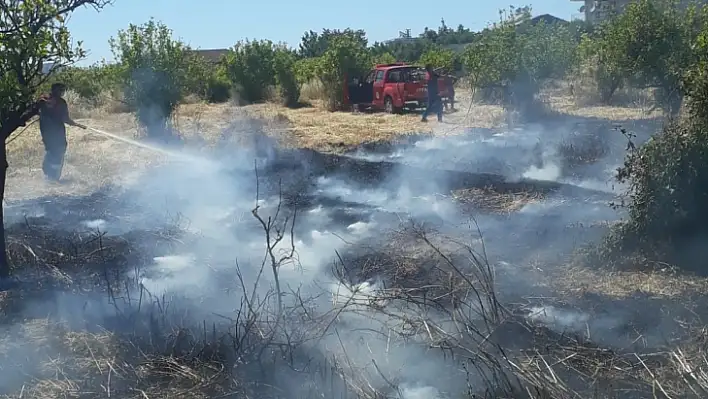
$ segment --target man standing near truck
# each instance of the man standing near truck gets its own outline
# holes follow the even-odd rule
[[[438,72],[441,68],[434,69],[429,63],[425,67],[426,71],[427,93],[427,105],[422,117],[422,122],[427,122],[427,117],[430,112],[434,110],[436,112],[438,121],[442,123],[443,117],[443,110],[440,96],[439,95],[439,90],[438,83],[440,76]]]

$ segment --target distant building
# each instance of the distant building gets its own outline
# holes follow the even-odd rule
[[[566,20],[549,14],[542,14],[531,18],[528,22],[531,25],[536,25],[542,22],[548,25],[555,24],[567,24],[570,22]],[[524,22],[519,22],[522,23]]]

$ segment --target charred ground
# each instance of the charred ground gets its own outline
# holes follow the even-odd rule
[[[374,361],[374,368],[364,373],[337,350],[331,352],[310,342],[342,334],[361,321],[344,319],[335,312],[354,311],[381,326],[394,321],[395,341],[418,340],[417,346],[434,348],[433,364],[449,356],[449,387],[464,388],[468,380],[476,395],[512,394],[525,385],[549,397],[593,396],[646,397],[659,382],[668,395],[691,395],[681,361],[700,353],[700,289],[671,298],[639,293],[623,297],[565,292],[548,278],[561,273],[578,245],[600,238],[608,229],[607,211],[583,218],[565,216],[583,209],[603,207],[615,197],[611,191],[583,187],[576,182],[599,170],[593,167],[621,153],[624,137],[587,128],[574,129],[568,123],[524,128],[543,140],[539,147],[504,148],[515,155],[505,161],[496,154],[464,156],[466,146],[505,137],[505,130],[471,131],[446,140],[425,135],[409,137],[395,144],[366,143],[341,155],[310,150],[275,148],[263,162],[226,164],[218,173],[250,196],[245,218],[259,199],[275,201],[282,215],[300,215],[290,228],[307,245],[314,228],[343,236],[362,223],[377,223],[366,239],[348,243],[331,255],[328,276],[350,290],[346,306],[314,316],[315,309],[322,309],[322,300],[288,288],[290,298],[297,299],[287,311],[286,344],[257,331],[256,325],[267,326],[269,310],[264,301],[256,318],[253,305],[243,303],[244,286],[238,277],[249,264],[224,267],[227,257],[237,262],[240,250],[194,231],[188,216],[170,213],[167,205],[162,215],[134,200],[146,189],[107,186],[89,196],[53,196],[10,204],[7,217],[17,222],[8,229],[10,252],[15,264],[26,265],[19,271],[20,281],[3,299],[6,320],[18,322],[9,336],[24,344],[6,357],[9,362],[46,334],[55,337],[27,359],[20,374],[7,375],[6,393],[52,398],[60,392],[86,397],[111,393],[123,397],[228,397],[254,393],[263,397],[372,396],[405,389],[406,373],[398,381]],[[219,292],[166,297],[145,287],[141,278],[182,272],[159,267],[159,261],[209,241],[208,251],[232,252],[231,256],[199,254],[200,266],[212,269]],[[528,168],[557,162],[557,155],[568,161],[555,182],[523,177]],[[421,332],[427,328],[447,326],[455,311],[467,314],[465,333]],[[306,376],[307,386],[287,394],[280,391]],[[189,203],[189,193],[171,193],[170,201]],[[72,366],[42,364],[41,357],[58,358]],[[224,229],[258,230],[257,222],[238,227],[224,225]],[[170,165],[153,169],[152,175],[170,174]],[[494,333],[481,341],[478,335],[492,326]],[[316,213],[325,208],[330,217],[317,221]],[[82,309],[82,314],[67,315],[66,309]],[[411,311],[430,315],[411,319]],[[213,301],[234,300],[224,307]],[[298,267],[313,267],[299,258]],[[230,317],[221,311],[237,307]],[[460,150],[451,155],[449,145]]]

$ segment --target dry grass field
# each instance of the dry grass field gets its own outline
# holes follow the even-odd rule
[[[230,103],[213,105],[197,103],[183,105],[176,113],[175,125],[193,148],[208,148],[223,139],[224,131],[233,131],[228,140],[236,142],[251,139],[245,126],[254,124],[285,146],[307,148],[328,152],[338,152],[366,142],[386,141],[402,135],[428,133],[438,136],[459,134],[467,128],[492,128],[501,126],[507,121],[503,108],[493,105],[470,104],[470,93],[460,92],[458,96],[458,112],[446,115],[444,123],[421,123],[418,114],[391,115],[383,113],[364,114],[344,112],[329,113],[316,103],[310,107],[291,109],[268,103],[238,107]],[[131,176],[161,159],[145,150],[107,139],[89,131],[69,127],[69,145],[64,176],[67,183],[61,186],[52,186],[44,183],[41,172],[41,162],[44,152],[37,125],[33,124],[24,131],[17,131],[8,145],[10,168],[7,198],[11,200],[40,195],[40,193],[89,192],[102,184]],[[640,107],[577,106],[575,99],[556,89],[546,94],[544,99],[552,111],[562,114],[596,118],[612,121],[641,120],[657,116]],[[108,106],[104,109],[91,109],[76,99],[71,109],[76,120],[89,126],[131,138],[139,136],[137,125],[132,114],[111,112],[117,107]]]
[[[22,323],[0,338],[0,351],[5,359],[25,349],[15,347],[14,337],[19,334],[32,343],[37,372],[20,391],[6,398],[85,398],[124,397],[148,399],[159,398],[197,398],[236,397],[212,387],[222,382],[223,374],[215,364],[184,364],[169,356],[154,356],[129,348],[130,344],[114,338],[114,332],[91,329],[79,332],[63,324],[38,317]],[[209,105],[197,103],[180,106],[174,122],[189,149],[207,153],[227,141],[235,146],[252,140],[249,130],[257,128],[285,147],[307,148],[326,153],[340,153],[363,143],[393,140],[407,134],[454,135],[471,128],[497,128],[505,124],[510,116],[497,106],[471,103],[470,93],[459,93],[459,112],[446,114],[445,123],[421,123],[417,114],[391,115],[383,113],[330,113],[317,106],[289,109],[270,103],[238,107],[232,104]],[[11,137],[8,147],[10,167],[6,193],[8,202],[41,197],[90,194],[106,184],[128,184],[155,166],[167,161],[164,156],[103,137],[91,132],[69,127],[69,143],[63,183],[47,183],[40,172],[43,153],[37,123]],[[574,265],[550,270],[541,264],[519,271],[564,302],[600,295],[608,301],[631,302],[637,294],[674,303],[701,303],[708,293],[708,278],[675,274],[668,269],[654,272],[623,271],[610,273],[605,270]],[[701,363],[700,350],[705,334],[698,331],[690,339],[669,345],[673,350],[640,359],[631,357],[631,350],[612,360],[591,360],[601,357],[576,350],[556,353],[558,361],[578,369],[591,382],[593,366],[597,374],[625,373],[635,386],[655,386],[655,397],[680,397],[693,389],[708,387],[704,372],[690,369]],[[547,91],[542,97],[549,110],[548,120],[573,116],[625,123],[640,122],[659,116],[648,111],[644,104],[623,107],[581,106],[561,88]],[[527,204],[539,201],[540,196],[530,193],[499,194],[470,188],[452,193],[456,200],[503,216],[517,211]],[[78,121],[92,127],[132,138],[140,135],[132,115],[104,109],[86,109],[76,101],[70,108]],[[0,304],[6,317],[10,317],[13,304],[23,301],[35,293],[6,291],[0,294]],[[518,367],[545,371],[548,366],[529,355],[529,362]],[[111,393],[111,384],[117,385],[134,380],[132,392]],[[607,396],[598,386],[598,397],[617,397],[618,390]],[[705,326],[690,325],[691,330],[705,330]],[[84,391],[87,386],[102,388],[91,392]]]

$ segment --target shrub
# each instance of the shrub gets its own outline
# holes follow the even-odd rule
[[[319,58],[304,58],[297,60],[294,64],[294,70],[296,81],[301,85],[305,84],[311,81],[311,80],[318,79],[317,75],[319,66],[320,60]]]
[[[358,76],[363,74],[370,69],[372,64],[370,55],[367,49],[358,41],[346,36],[335,37],[331,42],[328,49],[318,60],[316,70],[316,76],[322,81],[327,98],[327,108],[332,111],[341,109],[344,103],[343,93],[343,89],[345,82],[347,76]]]
[[[688,114],[683,118],[672,121],[663,130],[638,149],[630,151],[623,166],[618,172],[618,179],[628,185],[627,197],[624,204],[628,210],[628,219],[620,225],[608,241],[612,253],[632,251],[648,255],[657,260],[672,262],[684,266],[696,266],[697,259],[693,258],[696,238],[708,235],[708,113],[706,109],[708,94],[708,54],[708,30],[704,27],[691,47],[695,52],[693,65],[686,70],[681,80],[687,95]]]
[[[481,34],[476,42],[467,46],[462,56],[462,64],[468,72],[473,85],[484,90],[495,89],[501,92],[502,101],[506,107],[517,109],[527,115],[534,112],[536,103],[535,98],[541,80],[564,75],[570,60],[574,58],[575,38],[570,29],[562,25],[546,25],[542,23],[535,25],[527,25],[528,15],[512,12],[506,13],[502,12],[500,22]]]
[[[252,103],[261,102],[267,100],[269,91],[276,83],[274,75],[276,50],[274,44],[268,40],[246,41],[237,43],[227,55],[224,60],[228,77],[241,100]]]
[[[110,44],[119,66],[118,73],[123,84],[125,92],[125,99],[136,112],[137,119],[146,128],[150,137],[163,137],[171,132],[169,121],[175,109],[187,93],[189,87],[193,85],[195,80],[190,74],[194,72],[194,65],[196,61],[189,48],[181,42],[172,38],[172,31],[163,24],[151,20],[140,26],[131,24],[128,29],[119,31],[117,38],[112,38]]]
[[[212,69],[207,79],[207,86],[205,99],[211,103],[222,103],[228,101],[231,97],[231,91],[232,85],[229,79],[226,69],[222,64]]]
[[[285,45],[275,44],[267,40],[253,41],[239,42],[227,55],[224,62],[226,75],[242,100],[252,103],[262,102],[270,98],[274,88],[286,106],[295,106],[299,100],[299,87],[296,77],[296,57],[294,52],[288,49]]]
[[[444,70],[449,72],[460,69],[460,63],[455,53],[448,49],[436,48],[432,48],[422,54],[422,55],[418,62],[422,65],[431,65],[435,68],[441,68]]]
[[[626,82],[636,87],[657,87],[657,101],[667,113],[674,115],[678,112],[683,95],[681,88],[681,77],[694,61],[694,53],[691,47],[698,29],[703,23],[695,8],[690,8],[686,11],[682,10],[672,1],[659,2],[647,0],[640,0],[627,6],[624,12],[601,26],[594,34],[586,36],[582,41],[581,50],[581,63],[593,66],[598,91],[603,101],[608,103],[616,90]]]
[[[118,69],[116,65],[104,64],[97,64],[85,68],[79,67],[68,67],[63,69],[52,75],[43,88],[44,91],[48,91],[51,85],[56,82],[61,82],[84,99],[95,102],[99,100],[106,91],[110,92],[119,88],[119,82]]]
[[[279,96],[285,106],[292,107],[299,105],[300,91],[300,87],[297,81],[295,71],[295,63],[296,61],[295,54],[283,48],[276,50],[274,61],[274,74]]]
[[[391,64],[397,62],[396,58],[390,53],[389,52],[385,52],[380,54],[372,56],[372,65],[381,64]]]
[[[311,101],[316,100],[321,101],[327,99],[327,94],[324,85],[320,79],[313,79],[305,83],[300,86],[300,99],[303,101]]]

